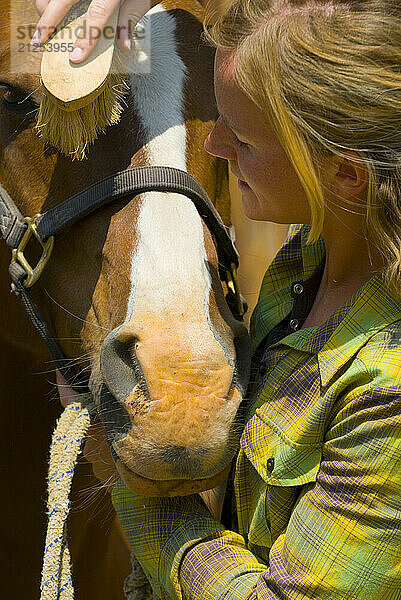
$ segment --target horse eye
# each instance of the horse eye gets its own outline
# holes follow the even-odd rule
[[[38,104],[31,98],[31,94],[28,91],[5,84],[0,83],[0,88],[4,88],[4,92],[2,100],[2,104],[9,110],[16,112],[20,112],[25,114],[30,111],[35,112],[38,108]]]

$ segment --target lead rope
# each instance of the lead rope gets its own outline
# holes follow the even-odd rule
[[[71,564],[67,538],[67,519],[70,507],[70,501],[69,497],[75,468],[82,444],[90,424],[90,414],[94,406],[91,394],[81,396],[81,402],[73,402],[67,406],[58,421],[51,442],[48,478],[48,499],[47,503],[48,523],[43,561],[40,600],[73,600],[74,592],[71,574]]]
[[[96,411],[91,394],[81,394],[80,401],[71,403],[67,406],[57,422],[51,443],[48,476],[48,499],[47,503],[48,523],[43,561],[40,600],[74,600],[74,591],[71,573],[71,563],[67,537],[67,519],[70,507],[70,501],[69,497],[75,468],[81,448],[90,424],[91,417]],[[151,589],[141,568],[135,557],[131,555],[133,569],[131,574],[127,577],[124,587],[127,600],[149,600],[153,598]]]

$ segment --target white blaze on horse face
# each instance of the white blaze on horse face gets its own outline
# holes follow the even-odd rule
[[[126,465],[143,476],[158,479],[212,475],[226,466],[231,424],[241,399],[238,391],[232,389],[235,353],[231,331],[219,314],[209,315],[209,296],[211,292],[211,277],[208,268],[202,221],[191,200],[180,194],[149,192],[142,196],[135,232],[136,245],[131,267],[131,287],[126,319],[120,329],[119,340],[133,347],[145,381],[148,397],[144,398],[139,384],[125,400],[134,425],[132,431],[114,446]],[[146,28],[151,21],[151,69],[132,76],[131,85],[137,112],[148,141],[145,146],[149,164],[172,166],[186,171],[186,129],[183,110],[185,67],[175,47],[175,20],[158,5],[149,14],[153,17],[144,21]],[[163,452],[171,447],[188,449],[190,455],[169,473]],[[226,331],[224,343],[211,323],[219,322],[219,332]],[[139,408],[150,399],[151,403],[143,413]],[[145,452],[146,445],[153,450]]]
[[[155,311],[158,315],[180,305],[182,310],[204,311],[207,306],[211,281],[206,265],[207,258],[204,243],[202,223],[197,211],[191,201],[182,195],[151,192],[143,195],[136,230],[137,250],[132,262],[131,277],[132,285],[127,314],[128,321],[133,312]],[[152,9],[142,21],[146,34],[144,41],[138,40],[137,45],[142,44],[142,53],[150,51],[149,66],[141,74],[133,73],[131,80],[131,87],[139,117],[147,139],[146,150],[149,164],[171,166],[186,170],[186,130],[183,113],[184,84],[186,68],[176,50],[174,18],[159,5]],[[142,64],[147,59],[141,56]]]

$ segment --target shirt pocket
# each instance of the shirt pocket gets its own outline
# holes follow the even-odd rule
[[[257,412],[248,422],[241,437],[241,448],[257,472],[268,485],[281,486],[300,486],[315,480],[319,469],[322,455],[322,444],[300,443],[291,439],[271,420],[264,415],[262,419]]]
[[[274,422],[255,414],[248,423],[241,439],[241,447],[247,458],[264,482],[264,490],[255,504],[255,508],[249,530],[249,542],[257,546],[265,545],[269,539],[270,546],[286,528],[296,501],[303,487],[315,483],[322,456],[322,445],[297,443],[290,439],[276,426]]]

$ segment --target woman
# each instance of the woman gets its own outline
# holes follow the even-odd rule
[[[401,308],[401,8],[396,0],[234,0],[215,14],[207,35],[216,46],[215,87],[220,117],[205,143],[206,150],[227,160],[239,181],[245,214],[252,219],[294,224],[287,240],[266,273],[251,324],[254,348],[254,379],[248,415],[235,468],[235,518],[227,527],[214,519],[198,496],[167,499],[145,498],[130,492],[120,480],[113,490],[113,500],[126,536],[160,598],[221,599],[396,600],[401,590]]]

